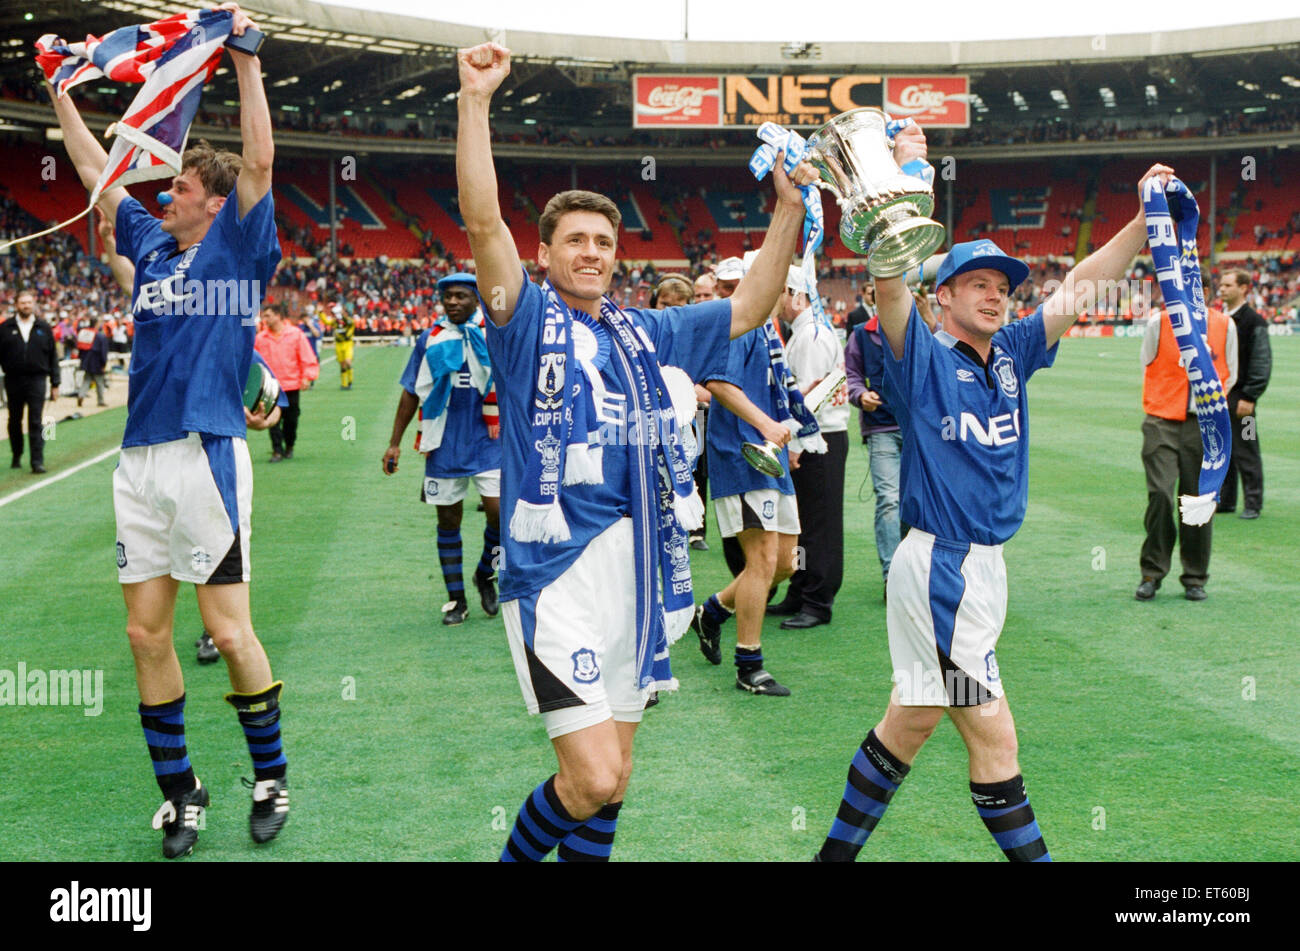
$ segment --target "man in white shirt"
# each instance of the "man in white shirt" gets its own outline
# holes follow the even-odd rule
[[[805,629],[830,622],[833,603],[843,578],[843,490],[848,449],[847,431],[849,411],[844,387],[816,413],[817,422],[828,448],[826,453],[803,453],[799,467],[791,471],[797,497],[801,530],[799,544],[803,564],[793,575],[784,601],[767,609],[769,614],[790,614],[780,625],[782,629]],[[792,266],[779,305],[782,319],[792,324],[792,332],[786,347],[788,364],[805,398],[823,378],[844,367],[844,353],[837,334],[828,324],[817,322],[810,304],[802,270]]]

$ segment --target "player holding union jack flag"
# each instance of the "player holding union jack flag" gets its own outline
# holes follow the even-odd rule
[[[117,252],[134,263],[132,306],[136,330],[123,446],[113,482],[117,535],[116,556],[141,700],[139,712],[163,801],[152,823],[164,831],[163,852],[169,858],[187,854],[194,846],[210,794],[191,768],[185,741],[183,677],[173,644],[173,615],[179,582],[194,582],[204,626],[227,662],[232,692],[225,698],[235,707],[253,760],[251,835],[259,843],[274,838],[287,818],[286,760],[280,740],[280,682],[273,679],[269,661],[251,625],[249,603],[249,543],[252,482],[242,395],[252,359],[256,311],[280,257],[271,191],[273,148],[270,116],[257,55],[231,53],[239,88],[242,157],[204,144],[182,150],[200,88],[220,60],[222,42],[255,28],[234,2],[217,10],[187,14],[72,46],[47,37],[39,48],[68,153],[95,203],[115,224]],[[121,124],[111,157],[87,129],[66,91],[76,83],[98,75],[144,82],[144,87]],[[158,198],[164,209],[161,221],[126,193],[123,183],[169,174],[172,186]]]
[[[20,239],[25,242],[83,218],[108,188],[173,176],[179,171],[189,127],[197,111],[202,89],[220,65],[223,45],[234,33],[235,16],[228,3],[224,7],[178,14],[153,23],[121,28],[99,38],[88,36],[84,42],[70,43],[50,33],[37,40],[37,61],[59,100],[64,100],[71,89],[87,81],[101,78],[144,84],[122,119],[108,128],[115,141],[103,171],[91,190],[90,204],[82,213],[48,230]]]

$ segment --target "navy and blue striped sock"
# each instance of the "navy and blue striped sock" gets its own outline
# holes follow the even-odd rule
[[[487,524],[484,530],[484,548],[476,569],[476,574],[483,578],[487,578],[494,574],[495,570],[493,564],[495,553],[500,544],[500,535],[499,530]]]
[[[287,759],[283,751],[279,724],[280,718],[279,698],[283,687],[282,682],[276,681],[266,689],[255,694],[229,693],[225,698],[236,710],[253,763],[255,780],[284,779],[287,769]]]
[[[1046,847],[1027,796],[1022,775],[1018,774],[1011,779],[996,783],[983,784],[971,782],[970,787],[973,801],[985,825],[1008,859],[1014,862],[1027,862],[1052,861]]]
[[[730,611],[723,606],[719,600],[717,593],[709,597],[703,606],[703,610],[710,618],[716,624],[720,625],[733,616],[734,611]]]
[[[185,694],[167,703],[153,705],[139,704],[139,713],[155,776],[164,798],[172,799],[195,788],[195,778],[186,747],[184,723]]]
[[[560,843],[557,850],[557,860],[561,862],[609,862],[612,850],[619,812],[622,801],[607,803],[595,815],[569,833]]]
[[[818,856],[821,861],[853,861],[878,823],[894,794],[910,769],[887,750],[877,737],[873,728],[861,745],[851,764],[843,798],[827,838]]]
[[[439,528],[437,532],[437,542],[440,565],[450,600],[461,602],[466,602],[464,588],[462,557],[462,543],[459,529],[449,531]]]
[[[762,669],[763,665],[763,658],[761,647],[748,648],[737,645],[734,654],[734,661],[739,673],[743,675]]]
[[[500,858],[501,862],[540,862],[562,840],[577,827],[583,825],[583,821],[574,819],[564,807],[555,791],[553,775],[530,794],[519,811],[515,825]]]

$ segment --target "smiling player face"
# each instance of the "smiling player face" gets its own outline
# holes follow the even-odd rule
[[[560,215],[550,244],[539,244],[538,264],[547,270],[549,279],[567,304],[598,314],[599,301],[607,292],[612,279],[617,243],[613,226],[605,216],[597,212],[573,211]]]
[[[1001,327],[1011,289],[1009,279],[1000,271],[992,269],[980,269],[957,275],[938,289],[938,299],[944,309],[946,329],[959,339],[988,340]]]

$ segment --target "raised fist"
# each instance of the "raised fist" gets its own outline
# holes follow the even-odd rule
[[[490,97],[510,73],[510,51],[498,44],[489,42],[469,49],[463,49],[458,52],[458,65],[462,94],[472,94]]]

